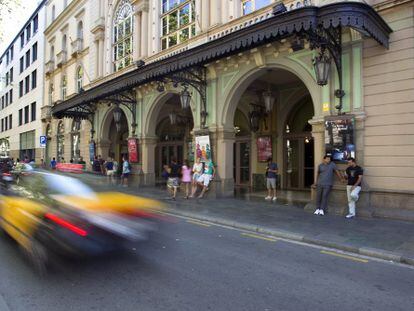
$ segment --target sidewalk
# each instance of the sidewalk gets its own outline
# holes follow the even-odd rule
[[[141,188],[134,188],[112,187],[113,190],[159,199],[166,203],[168,207],[168,212],[174,214],[257,232],[297,241],[318,245],[407,264],[414,265],[414,226],[412,222],[370,218],[357,218],[350,220],[334,215],[316,216],[297,205],[280,202],[269,202],[259,197],[211,199],[196,199],[184,200],[182,193],[178,194],[177,202],[170,200],[166,192],[156,188],[145,187]],[[100,176],[84,174],[78,177],[87,183],[107,191],[106,179]]]

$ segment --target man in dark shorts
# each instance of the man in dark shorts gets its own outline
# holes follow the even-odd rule
[[[335,163],[331,161],[331,157],[329,155],[325,155],[322,163],[318,167],[317,175],[315,184],[311,186],[317,189],[316,200],[316,209],[314,213],[316,215],[324,215],[327,211],[327,206],[329,197],[334,181],[334,172],[342,182],[343,178],[338,169]]]
[[[175,158],[174,157],[171,161],[170,170],[167,185],[169,189],[172,193],[172,199],[175,200],[176,198],[177,191],[179,187],[179,179],[181,167],[182,166],[178,165]]]

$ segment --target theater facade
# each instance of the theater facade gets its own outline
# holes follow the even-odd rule
[[[231,196],[239,191],[253,193],[263,191],[266,160],[270,155],[279,167],[279,188],[291,195],[307,193],[311,207],[310,185],[314,182],[315,169],[327,152],[331,153],[341,169],[346,169],[345,159],[353,155],[365,169],[364,191],[360,201],[360,213],[364,215],[414,219],[414,146],[414,83],[414,7],[411,1],[276,1],[164,0],[73,1],[60,9],[61,1],[49,1],[46,8],[51,15],[46,31],[45,105],[42,109],[43,129],[49,140],[45,158],[85,159],[89,170],[92,156],[113,157],[119,161],[124,154],[132,161],[135,185],[152,186],[160,183],[162,167],[173,159],[193,161],[199,154],[208,154],[216,165],[217,175],[209,196]],[[337,184],[330,203],[338,212],[346,207],[344,185]],[[208,141],[201,152],[200,141]]]

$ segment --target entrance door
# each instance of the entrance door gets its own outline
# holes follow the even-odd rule
[[[239,141],[236,141],[234,145],[234,177],[236,186],[249,186],[250,184],[250,140],[243,140]]]
[[[176,159],[178,163],[182,164],[184,160],[183,156],[183,142],[178,142],[180,143],[175,142],[177,143],[162,143],[158,144],[157,149],[158,150],[157,159],[156,176],[160,177],[164,165],[169,164],[171,163],[172,157]]]
[[[290,189],[295,189],[299,190],[308,189],[313,184],[314,174],[314,143],[310,133],[308,134],[304,133],[303,135],[297,135],[287,136],[285,139],[285,184],[285,188]]]

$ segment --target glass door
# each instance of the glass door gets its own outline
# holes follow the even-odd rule
[[[250,145],[250,140],[248,141],[237,141],[234,146],[234,174],[235,184],[239,186],[248,186],[250,183],[250,154],[251,150]]]

